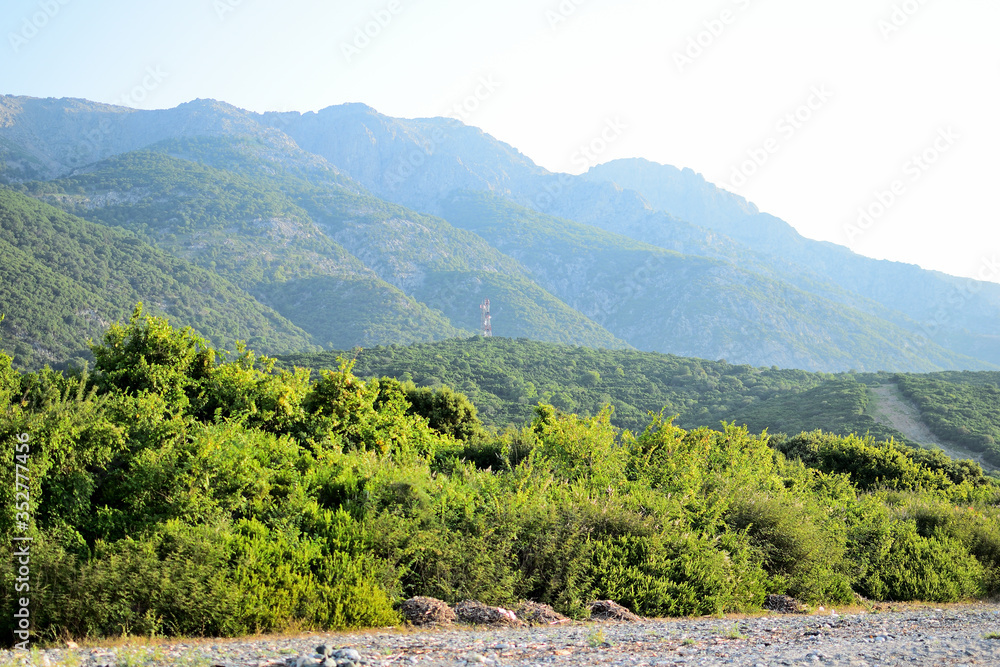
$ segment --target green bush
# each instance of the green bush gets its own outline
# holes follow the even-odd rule
[[[983,595],[989,574],[987,570],[959,540],[943,535],[928,537],[921,536],[914,521],[891,518],[885,507],[870,503],[860,522],[851,528],[848,540],[848,552],[855,568],[854,589],[866,597],[877,600],[920,600],[940,602],[951,602]]]
[[[155,534],[134,539],[128,538],[112,543],[96,542],[91,558],[80,558],[54,539],[42,534],[32,547],[33,606],[34,622],[43,639],[90,638],[123,635],[147,636],[160,635],[230,635],[246,631],[238,612],[239,593],[229,578],[229,539],[224,529],[205,526],[195,527],[168,521]]]
[[[917,462],[902,449],[893,442],[877,442],[871,438],[861,438],[855,435],[839,436],[817,432],[803,433],[782,443],[780,451],[790,458],[795,458],[810,466],[825,472],[849,474],[855,486],[863,490],[886,488],[900,490],[931,489],[943,489],[952,486],[953,482],[944,471],[928,467]]]
[[[398,614],[393,610],[390,589],[396,586],[393,570],[369,553],[368,541],[361,528],[347,514],[324,512],[317,516],[313,534],[294,537],[284,532],[272,530],[255,520],[243,521],[234,529],[233,576],[235,587],[239,592],[239,617],[243,624],[243,632],[277,632],[293,627],[320,629],[337,629],[393,625],[399,622]]]
[[[752,546],[758,553],[763,567],[771,578],[770,592],[787,594],[810,603],[823,601],[844,603],[852,599],[849,577],[844,573],[847,568],[845,546],[841,538],[844,528],[842,523],[831,520],[827,512],[810,498],[804,499],[785,494],[775,495],[756,493],[736,495],[727,511],[726,520],[733,530],[746,533]]]
[[[641,614],[651,616],[686,616],[748,611],[761,608],[766,592],[765,575],[760,566],[751,558],[746,540],[740,536],[731,534],[712,538],[687,532],[663,535],[625,535],[597,540],[591,550],[591,576],[594,597],[616,600]]]

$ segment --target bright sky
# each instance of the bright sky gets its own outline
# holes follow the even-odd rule
[[[77,97],[144,108],[167,108],[197,98],[215,98],[249,110],[313,110],[347,102],[364,102],[391,117],[453,115],[512,145],[549,170],[578,173],[584,165],[575,156],[613,121],[625,129],[592,160],[638,157],[692,169],[794,225],[804,236],[846,245],[862,254],[1000,282],[1000,227],[994,199],[1000,174],[1000,38],[1000,2],[993,0],[719,0],[698,2],[675,0],[147,0],[6,0],[0,14],[0,92],[43,97]]]

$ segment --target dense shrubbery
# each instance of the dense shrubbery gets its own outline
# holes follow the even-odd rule
[[[592,598],[613,598],[648,616],[757,610],[768,593],[788,593],[810,603],[852,601],[855,592],[877,599],[953,600],[997,591],[1000,560],[1000,491],[992,484],[886,442],[812,433],[781,441],[779,449],[741,427],[685,430],[658,415],[639,433],[615,428],[610,407],[583,418],[539,404],[530,423],[497,434],[482,428],[469,401],[449,390],[427,390],[393,379],[362,381],[347,362],[312,379],[306,370],[275,372],[272,361],[242,350],[231,356],[212,351],[198,336],[137,311],[128,325],[114,325],[93,352],[98,364],[92,374],[19,373],[0,355],[1,533],[14,532],[13,442],[19,432],[31,435],[32,622],[43,638],[139,634],[236,634],[292,628],[340,628],[398,623],[395,603],[414,594],[501,604],[535,599],[579,618]],[[11,637],[13,572],[0,571],[2,632]]]
[[[868,433],[876,437],[901,439],[901,435],[875,422],[867,413],[869,397],[864,382],[889,381],[890,374],[832,374],[773,368],[763,368],[631,350],[608,350],[555,344],[533,340],[476,337],[410,345],[394,345],[363,349],[357,356],[356,372],[363,377],[394,377],[424,386],[450,386],[468,396],[475,405],[483,422],[494,427],[517,426],[531,419],[533,408],[540,400],[564,411],[587,415],[597,414],[608,402],[615,405],[614,424],[637,432],[647,425],[649,411],[677,415],[676,423],[682,427],[717,426],[721,420],[732,420],[757,432],[764,430],[793,434],[818,428],[839,434]],[[281,357],[280,365],[336,369],[338,352]]]

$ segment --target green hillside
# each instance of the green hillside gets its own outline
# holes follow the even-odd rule
[[[867,312],[803,291],[782,280],[744,269],[740,263],[673,252],[589,225],[545,215],[512,203],[490,193],[461,192],[443,202],[443,216],[456,226],[473,231],[499,250],[523,263],[537,283],[636,348],[696,357],[737,359],[758,365],[763,364],[792,368],[849,370],[909,369],[928,371],[959,367],[986,369],[993,366],[953,353],[931,342],[916,351],[898,343],[911,337],[907,330]]]
[[[0,346],[13,356],[16,366],[32,369],[46,363],[63,363],[88,356],[86,339],[99,336],[109,323],[126,318],[137,302],[144,302],[150,312],[169,315],[178,325],[190,325],[210,333],[214,343],[231,349],[239,338],[260,349],[275,352],[315,350],[306,333],[226,280],[147,245],[133,235],[83,220],[0,186],[0,252],[5,260],[0,265],[0,312],[5,316],[0,328]]]
[[[558,345],[522,339],[476,337],[428,344],[385,346],[344,353],[281,356],[281,365],[336,369],[338,355],[355,359],[355,373],[365,377],[396,377],[424,386],[448,385],[468,396],[478,408],[480,416],[490,426],[520,425],[529,419],[537,402],[550,403],[565,411],[594,416],[608,403],[614,405],[613,423],[622,428],[641,430],[649,420],[648,412],[677,415],[676,424],[684,428],[717,427],[722,420],[745,423],[757,432],[764,429],[791,434],[818,429],[841,434],[855,433],[903,439],[900,434],[880,426],[865,414],[867,396],[858,376],[766,368],[628,350],[604,350]],[[875,381],[879,376],[866,374],[861,381]]]
[[[437,340],[467,334],[479,328],[479,304],[488,292],[499,296],[498,306],[507,312],[508,334],[598,346],[625,347],[624,343],[529,280],[518,263],[487,245],[480,237],[435,218],[423,216],[344,187],[338,174],[320,170],[309,162],[286,170],[261,167],[262,151],[273,158],[274,148],[249,139],[205,139],[170,142],[103,161],[84,173],[57,181],[29,184],[28,193],[95,222],[130,229],[157,246],[230,279],[311,334],[315,343],[329,347]],[[172,156],[181,155],[241,169],[239,173]],[[298,177],[305,170],[315,181]]]
[[[77,100],[1,96],[0,180],[90,221],[127,228],[147,243],[220,275],[307,332],[312,343],[334,348],[429,341],[465,335],[478,329],[478,304],[487,296],[494,304],[495,330],[502,335],[609,348],[632,348],[756,365],[840,372],[849,370],[927,372],[949,369],[995,370],[1000,288],[896,263],[862,258],[844,248],[803,239],[788,225],[690,172],[636,160],[606,164],[583,177],[549,173],[507,144],[452,119],[393,119],[361,104],[332,107],[317,113],[255,114],[218,101],[199,100],[170,109],[147,111]],[[417,155],[423,163],[400,181],[398,171]]]
[[[876,373],[849,373],[833,374],[748,366],[628,350],[599,350],[516,339],[479,337],[408,346],[393,345],[347,352],[281,356],[282,367],[338,368],[340,358],[354,359],[354,371],[364,377],[390,377],[428,387],[450,386],[470,397],[485,425],[499,429],[519,426],[530,419],[538,402],[550,404],[564,411],[592,417],[610,404],[613,408],[611,422],[620,428],[641,432],[653,413],[675,418],[673,423],[684,428],[719,428],[723,421],[746,427],[754,434],[766,431],[779,440],[817,430],[840,435],[857,435],[895,441],[929,464],[947,467],[951,465],[940,451],[919,448],[933,444],[916,442],[877,419],[869,386],[898,383],[924,413],[926,422],[942,440],[982,453],[990,471],[1000,468],[1000,459],[989,445],[990,438],[999,438],[996,380],[1000,374],[970,372],[923,375]],[[944,389],[942,377],[964,378],[964,384],[951,383]]]
[[[943,440],[955,443],[983,455],[984,459],[996,466],[1000,466],[1000,373],[947,372],[927,375],[900,375],[898,384],[902,392],[918,407],[922,419],[936,436]]]
[[[29,184],[28,193],[94,222],[128,229],[171,254],[186,259],[231,280],[310,334],[313,343],[328,347],[432,340],[464,334],[444,317],[384,281],[314,225],[308,213],[296,205],[275,183],[260,176],[243,176],[148,150],[108,159],[80,175],[58,181]]]

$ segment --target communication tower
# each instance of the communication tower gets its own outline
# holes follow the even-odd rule
[[[490,308],[490,301],[487,297],[480,306],[481,310],[483,335],[485,337],[492,337],[492,330]]]

